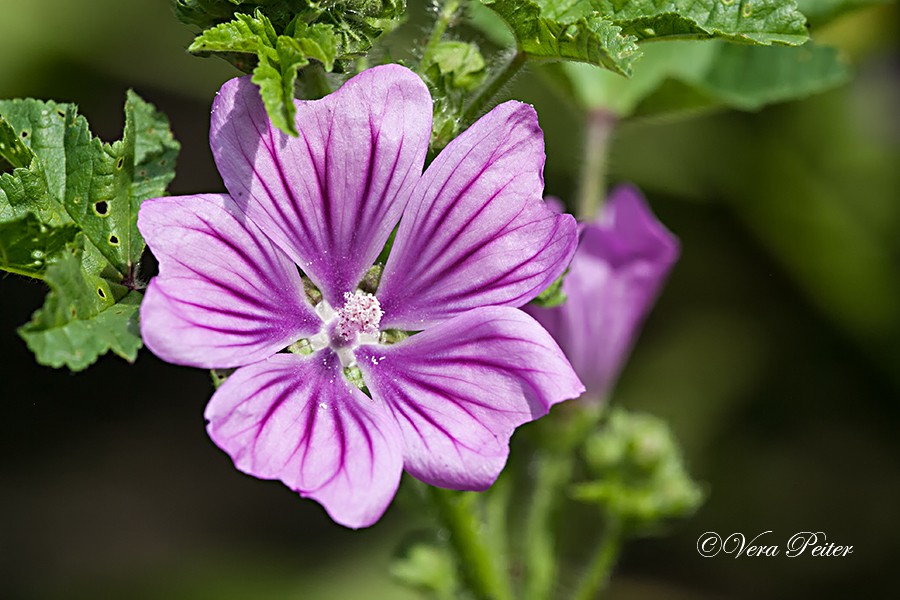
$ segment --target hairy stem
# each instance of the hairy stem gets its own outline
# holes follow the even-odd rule
[[[524,600],[547,600],[552,598],[558,571],[556,556],[556,538],[554,534],[554,519],[571,478],[574,465],[574,457],[571,452],[563,454],[539,450],[535,458],[534,490],[529,509],[525,534],[524,575]]]
[[[461,492],[429,486],[432,498],[443,525],[449,530],[450,536],[449,541],[458,559],[461,573],[464,582],[477,600],[512,600],[513,596],[508,575],[500,569],[490,545],[484,537],[480,516],[477,510],[478,494],[469,492]]]
[[[605,402],[594,401],[589,402],[584,398],[580,401],[558,407],[550,420],[543,422],[544,427],[539,436],[541,449],[534,456],[534,485],[527,517],[525,536],[524,574],[525,578],[524,593],[525,600],[546,600],[553,598],[558,576],[558,566],[556,542],[556,517],[564,501],[573,476],[577,452],[587,436],[596,426],[603,414]]]
[[[424,49],[423,55],[418,67],[417,71],[421,76],[424,70],[430,63],[437,45],[442,38],[451,20],[459,7],[459,0],[448,0],[441,10],[430,37]]]
[[[623,525],[620,519],[615,515],[609,515],[604,534],[584,575],[577,589],[573,595],[571,600],[591,600],[596,598],[597,594],[606,588],[623,540]]]
[[[479,94],[466,108],[461,118],[463,123],[470,123],[475,120],[502,88],[520,70],[527,60],[527,56],[523,51],[518,51],[509,62],[482,90]]]
[[[577,208],[577,215],[580,220],[584,221],[593,219],[604,203],[605,195],[607,161],[608,153],[613,131],[617,121],[615,116],[610,112],[600,109],[588,112],[584,151],[584,162],[581,177]]]

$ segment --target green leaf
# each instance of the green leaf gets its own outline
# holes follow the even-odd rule
[[[12,221],[0,222],[0,269],[8,272],[35,278],[43,278],[49,261],[62,252],[68,244],[72,242],[79,231],[78,227],[71,223],[56,227],[44,225],[34,214],[28,213],[22,218]]]
[[[601,17],[593,10],[587,0],[578,0],[574,3],[564,4],[556,0],[495,0],[487,3],[482,0],[485,5],[499,15],[511,29],[517,41],[518,48],[533,59],[560,59],[582,62],[604,67],[619,74],[631,75],[633,62],[640,56],[634,37],[622,34],[620,27]]]
[[[622,28],[623,34],[635,36],[640,41],[674,38],[683,39],[725,39],[736,42],[767,45],[773,44],[798,45],[808,40],[805,16],[797,10],[796,0],[590,0],[593,9]]]
[[[13,127],[4,119],[0,117],[0,158],[5,159],[13,168],[27,168],[34,157],[34,153],[26,146]]]
[[[172,138],[166,118],[133,92],[129,92],[125,107],[125,129],[122,141],[105,145],[95,138],[91,139],[83,118],[67,132],[65,148],[71,164],[76,167],[68,181],[65,197],[65,208],[74,221],[82,227],[86,236],[104,258],[119,273],[115,278],[132,288],[134,284],[135,269],[146,245],[137,228],[137,216],[141,202],[146,199],[165,195],[166,186],[174,176],[175,159],[181,146]]]
[[[250,53],[256,55],[257,61],[253,73],[252,81],[260,87],[260,93],[272,121],[281,130],[293,136],[298,136],[295,123],[294,89],[299,69],[309,64],[311,59],[319,60],[328,72],[333,69],[337,53],[337,41],[333,26],[326,24],[308,25],[302,22],[294,23],[290,28],[292,35],[278,35],[271,21],[258,9],[255,15],[235,14],[236,20],[221,24],[200,34],[188,49],[193,52]]]
[[[0,136],[8,142],[10,128],[22,145],[4,158],[14,166],[23,164],[31,152],[30,164],[0,175],[0,266],[7,271],[44,279],[51,288],[44,305],[19,332],[42,364],[81,370],[109,349],[131,361],[142,344],[135,322],[142,294],[136,291],[135,270],[145,246],[136,225],[139,204],[147,198],[162,196],[174,175],[174,163],[180,146],[172,137],[166,118],[130,91],[125,105],[126,125],[123,140],[108,145],[91,136],[86,120],[78,115],[75,106],[30,100],[1,101]]]
[[[744,110],[756,110],[768,104],[798,99],[836,87],[849,80],[850,68],[835,49],[809,43],[799,48],[781,47],[759,47],[721,42],[686,42],[646,45],[644,58],[632,79],[626,80],[599,69],[577,64],[565,64],[554,67],[558,76],[566,77],[571,84],[571,91],[578,104],[589,110],[600,109],[608,110],[620,117],[662,115],[720,106]]]
[[[117,303],[109,282],[99,277],[86,277],[82,268],[82,237],[78,236],[67,248],[60,258],[47,267],[44,278],[51,289],[42,308],[35,312],[31,322],[19,328],[19,334],[34,353],[39,363],[57,368],[64,365],[75,371],[84,369],[109,350],[130,361],[134,360],[142,344],[138,326],[138,310],[143,294],[132,290]]]
[[[432,148],[441,148],[458,135],[461,124],[461,116],[467,94],[478,88],[487,76],[486,64],[477,46],[470,43],[458,41],[441,41],[428,53],[419,69],[434,98],[432,137]]]

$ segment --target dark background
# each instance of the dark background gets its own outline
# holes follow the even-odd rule
[[[854,83],[821,96],[748,114],[721,112],[678,121],[625,123],[618,129],[611,155],[611,180],[629,179],[642,187],[661,220],[682,239],[683,253],[620,381],[615,401],[667,418],[682,444],[691,473],[708,486],[710,498],[694,518],[670,525],[666,536],[627,544],[609,598],[886,598],[900,595],[894,572],[900,535],[900,58],[896,4],[850,14],[815,36],[844,48],[857,67]],[[277,482],[262,482],[240,474],[206,436],[202,411],[212,391],[207,372],[164,364],[144,349],[133,367],[110,355],[79,375],[38,366],[15,331],[43,303],[44,284],[9,275],[0,282],[0,598],[45,599],[415,598],[385,574],[392,552],[411,526],[409,515],[396,504],[373,528],[355,532],[336,526],[316,503],[301,499]],[[29,96],[77,103],[96,134],[107,141],[120,138],[125,91],[129,86],[166,113],[182,148],[172,194],[224,191],[206,142],[212,95],[235,72],[222,61],[195,58],[183,52],[193,36],[174,19],[167,0],[35,0],[27,3],[1,0],[0,98]],[[547,140],[546,192],[571,200],[575,187],[583,122],[528,72],[511,85],[510,95],[536,104]],[[702,532],[758,534],[770,530],[763,540],[783,548],[778,558],[699,557],[695,545]],[[854,548],[845,558],[785,557],[784,546],[799,531],[825,532],[828,541]],[[411,22],[392,36],[397,47],[426,35],[426,12],[415,4]]]

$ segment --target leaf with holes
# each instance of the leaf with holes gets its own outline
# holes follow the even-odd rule
[[[133,288],[136,265],[142,255],[145,244],[137,229],[137,213],[143,199],[165,195],[166,186],[174,176],[174,164],[180,145],[172,138],[166,118],[133,92],[129,92],[125,107],[125,129],[122,141],[105,145],[95,138],[89,141],[89,170],[78,171],[79,176],[70,182],[65,199],[65,207],[72,219],[82,227],[88,239],[118,273],[118,281]],[[89,136],[85,127],[72,131],[66,141],[71,143],[74,156],[83,156],[83,152],[75,152]]]
[[[495,0],[488,2],[482,0],[484,4],[502,18],[513,32],[519,51],[524,52],[532,59],[565,60],[583,62],[603,67],[617,73],[630,76],[632,72],[632,65],[640,56],[634,37],[625,34],[610,20],[599,15],[586,0],[577,0],[573,3],[559,0]]]
[[[74,371],[82,370],[97,360],[99,356],[110,350],[129,361],[133,361],[142,345],[137,319],[142,296],[141,292],[131,291],[117,302],[115,298],[116,291],[102,278],[85,276],[82,266],[83,236],[78,235],[57,260],[47,267],[43,277],[51,289],[42,308],[34,313],[31,322],[19,328],[19,334],[34,353],[39,363],[55,367],[67,366]]]
[[[79,232],[79,228],[71,223],[56,227],[44,225],[34,214],[28,213],[22,218],[11,221],[0,222],[0,270],[36,278],[42,278],[47,268],[48,262],[61,253]]]
[[[704,39],[723,39],[742,43],[768,45],[772,44],[789,45],[799,45],[808,40],[805,16],[797,10],[796,0],[626,0],[583,0],[589,2],[592,9],[622,28],[624,34],[635,36],[640,41],[667,39],[697,40]]]
[[[0,176],[0,269],[45,280],[51,288],[43,308],[35,313],[32,321],[19,330],[41,364],[82,369],[110,350],[132,361],[141,343],[135,320],[142,294],[136,291],[135,268],[146,245],[135,226],[139,207],[146,198],[162,196],[173,176],[179,144],[174,140],[165,117],[131,91],[125,105],[125,132],[122,140],[108,145],[91,136],[86,120],[71,105],[29,100],[0,101],[0,156],[15,169]]]

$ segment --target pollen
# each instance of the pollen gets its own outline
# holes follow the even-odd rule
[[[344,296],[345,304],[338,312],[338,319],[336,330],[345,340],[353,340],[357,334],[363,334],[378,335],[380,321],[383,315],[380,304],[374,295],[358,290],[354,293],[346,292]]]

